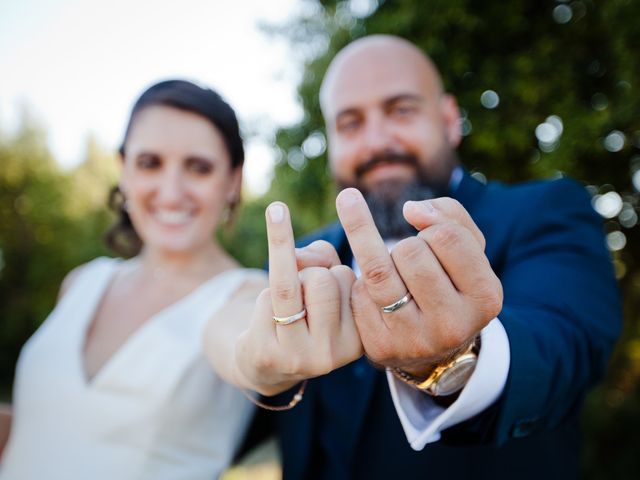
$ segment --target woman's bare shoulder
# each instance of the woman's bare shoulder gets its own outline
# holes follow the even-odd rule
[[[260,292],[269,286],[268,281],[268,276],[265,271],[257,269],[246,269],[246,275],[244,280],[233,296],[233,298],[242,298],[251,297],[255,298]]]
[[[62,281],[58,295],[58,301],[60,301],[63,297],[75,283],[81,275],[84,272],[91,266],[99,262],[112,261],[117,261],[119,260],[105,257],[99,257],[76,267],[66,274],[66,275]]]

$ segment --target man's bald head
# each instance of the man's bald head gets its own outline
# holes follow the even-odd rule
[[[391,236],[404,236],[397,221],[406,226],[400,209],[405,200],[446,194],[453,169],[458,163],[455,150],[460,140],[460,119],[456,101],[451,95],[444,94],[440,77],[431,60],[416,46],[404,39],[386,35],[375,35],[356,40],[339,52],[329,66],[321,87],[320,102],[326,125],[329,163],[334,178],[339,187],[354,186],[364,193],[379,230]]]
[[[442,83],[439,73],[431,60],[425,53],[412,43],[402,38],[390,35],[373,35],[358,39],[345,47],[335,56],[328,68],[323,80],[320,90],[320,102],[322,111],[327,121],[336,114],[334,102],[336,96],[340,91],[356,89],[364,82],[385,82],[390,76],[399,72],[414,79],[425,92],[429,92],[434,96],[440,96],[443,92]]]

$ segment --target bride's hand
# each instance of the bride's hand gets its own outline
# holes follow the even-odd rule
[[[325,242],[319,242],[296,254],[288,206],[280,202],[274,202],[267,209],[267,228],[269,251],[269,287],[259,295],[251,322],[248,328],[237,340],[235,353],[238,379],[238,383],[266,395],[272,395],[288,389],[302,380],[328,373],[359,358],[363,353],[361,341],[352,317],[350,306],[351,287],[355,280],[355,276],[351,269],[340,264],[335,249]]]

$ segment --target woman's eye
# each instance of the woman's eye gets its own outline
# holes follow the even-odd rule
[[[210,162],[206,160],[194,158],[188,160],[187,165],[188,170],[198,174],[205,175],[210,173],[214,170],[214,165]]]
[[[145,154],[146,155],[140,155],[136,160],[136,166],[141,169],[150,169],[158,167],[160,164],[160,160],[157,156],[153,155],[149,155]]]

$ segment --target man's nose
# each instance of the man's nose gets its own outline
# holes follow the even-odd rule
[[[389,150],[391,146],[391,141],[392,137],[389,126],[382,115],[372,115],[367,121],[363,138],[363,141],[367,157],[369,157],[381,154]]]

